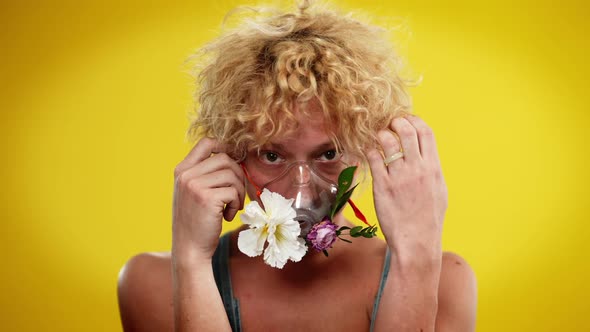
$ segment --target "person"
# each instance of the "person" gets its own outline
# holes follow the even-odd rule
[[[120,271],[118,288],[120,314],[124,331],[475,331],[476,283],[474,272],[460,255],[442,251],[441,236],[447,203],[447,193],[432,129],[419,117],[412,114],[406,81],[400,75],[401,61],[386,41],[384,30],[333,11],[317,8],[303,0],[293,12],[264,12],[205,46],[200,54],[203,62],[198,77],[198,108],[188,133],[198,143],[175,168],[171,253],[142,253],[131,258]],[[334,204],[339,174],[350,166],[358,166],[354,181],[370,170],[376,217],[384,238],[348,237],[351,243],[340,240],[356,226],[339,212],[326,221],[305,214],[320,208],[325,212],[326,202]],[[244,226],[221,236],[223,220],[231,221],[243,207],[246,194],[252,202],[243,213]],[[326,241],[327,230],[312,229],[328,223],[342,231]],[[321,234],[328,245],[315,242]]]

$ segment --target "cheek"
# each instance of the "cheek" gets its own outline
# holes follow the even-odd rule
[[[247,182],[246,183],[246,192],[250,201],[256,201],[258,200],[257,193],[257,189],[251,184]]]
[[[287,198],[292,198],[290,195],[292,190],[291,186],[286,186],[281,183],[275,183],[265,188],[257,187],[251,183],[247,181],[246,184],[246,191],[248,198],[252,201],[260,201],[257,194],[257,190],[267,189],[272,192],[278,193]]]
[[[278,193],[279,194],[286,198],[292,198],[292,196],[293,186],[289,185],[289,181],[277,181],[266,187],[265,188],[272,192]]]

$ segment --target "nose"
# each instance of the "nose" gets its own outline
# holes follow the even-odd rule
[[[310,208],[316,204],[317,196],[316,187],[313,180],[312,170],[308,164],[301,163],[292,168],[290,172],[289,177],[291,180],[290,196],[295,199],[294,207],[299,208],[305,207]]]
[[[293,182],[293,185],[300,186],[305,185],[309,185],[309,184],[311,180],[311,170],[309,169],[309,165],[305,164],[302,164],[298,165],[292,169],[292,174],[291,178]]]
[[[315,208],[318,204],[318,196],[316,190],[314,186],[309,186],[306,185],[302,186],[293,187],[295,193],[292,195],[295,200],[293,206],[298,209],[301,208],[306,208],[311,209]]]

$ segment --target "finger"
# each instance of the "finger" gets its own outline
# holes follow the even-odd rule
[[[388,175],[387,168],[383,162],[383,158],[380,152],[376,149],[370,149],[366,154],[367,159],[370,168],[374,186],[378,186],[378,185],[383,182],[378,179],[382,179]]]
[[[234,160],[225,153],[220,153],[212,156],[204,160],[195,167],[201,174],[206,174],[214,172],[223,169],[229,169],[233,171],[238,178],[244,179],[244,172],[241,166]]]
[[[225,207],[223,213],[224,219],[228,221],[232,221],[239,210],[239,198],[237,189],[233,187],[226,187],[224,188],[219,188],[213,191],[212,192],[212,199],[216,200],[220,200],[225,203]]]
[[[180,179],[182,181],[208,174],[223,169],[229,169],[235,173],[238,178],[243,179],[244,175],[243,171],[239,164],[224,153],[220,153],[212,156],[204,160],[196,165],[190,167],[184,170],[179,172],[178,167],[177,170],[176,179]]]
[[[384,158],[387,158],[401,151],[401,147],[400,143],[393,133],[388,130],[382,130],[377,133],[378,140],[383,149]],[[403,157],[391,162],[387,166],[387,170],[395,170],[401,167],[405,161]],[[381,163],[384,163],[384,159],[381,159]]]
[[[433,160],[438,161],[438,153],[435,139],[434,134],[432,130],[422,119],[417,116],[413,115],[409,115],[405,118],[416,128],[420,148],[420,152],[423,159],[428,160]]]
[[[200,140],[195,145],[183,160],[176,166],[175,173],[178,174],[189,168],[210,157],[212,153],[216,153],[223,152],[224,146],[214,139],[205,137]]]
[[[199,183],[205,188],[221,188],[232,187],[236,189],[238,193],[238,198],[239,202],[238,209],[242,210],[245,196],[245,187],[244,183],[242,179],[237,177],[233,171],[228,169],[223,169],[212,173],[208,174],[204,176],[199,179]]]
[[[419,145],[416,130],[408,120],[403,117],[396,117],[392,122],[392,126],[394,130],[400,138],[402,148],[404,154],[404,158],[406,162],[413,162],[421,159]]]
[[[241,199],[239,208],[243,208],[243,204],[245,195],[244,182],[244,177],[242,169],[232,160],[227,156],[223,157],[223,153],[212,157],[202,162],[198,165],[186,170],[177,177],[177,181],[181,181],[183,183],[188,183],[194,179],[198,178],[199,186],[203,188],[218,188],[232,186],[236,187],[239,191],[239,195]]]

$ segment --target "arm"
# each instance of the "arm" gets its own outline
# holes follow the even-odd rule
[[[239,209],[243,208],[245,191],[242,170],[236,162],[223,152],[216,140],[203,138],[196,145],[183,161],[175,168],[175,186],[173,203],[172,246],[171,256],[172,264],[172,282],[175,332],[201,331],[222,332],[231,330],[221,298],[215,283],[211,262],[216,247],[219,241],[222,219],[232,220]]]
[[[216,285],[211,266],[211,259],[190,263],[173,262],[173,295],[175,331],[231,331],[230,325],[218,290]]]
[[[439,279],[441,268],[441,259],[440,254],[426,250],[419,256],[414,252],[392,249],[389,274],[378,309],[378,313],[375,325],[375,331],[434,331],[435,321],[438,308],[438,297]],[[421,259],[414,259],[417,255]]]
[[[477,297],[477,290],[476,279],[472,269],[464,259],[453,253],[445,252],[442,256],[440,278],[432,277],[438,275],[435,270],[431,275],[428,270],[432,269],[432,265],[427,263],[421,265],[417,263],[410,264],[394,263],[400,259],[392,257],[388,278],[379,307],[378,312],[393,313],[390,315],[378,314],[376,324],[376,331],[426,331],[447,332],[475,332]],[[438,287],[434,288],[433,284],[437,283]]]
[[[426,123],[416,116],[410,115],[394,119],[388,128],[377,133],[381,149],[386,156],[399,155],[398,151],[403,150],[403,157],[385,164],[380,152],[376,149],[370,150],[367,155],[373,178],[373,187],[376,212],[384,235],[392,254],[388,280],[380,303],[379,312],[376,322],[376,331],[434,331],[436,326],[438,331],[470,331],[460,327],[469,326],[471,319],[468,313],[471,309],[469,300],[472,296],[447,291],[450,289],[457,289],[456,283],[469,277],[459,278],[449,272],[447,260],[443,259],[441,244],[442,228],[447,205],[447,189],[442,173],[433,133]],[[450,309],[454,305],[458,305],[460,309]],[[397,134],[399,142],[394,136],[391,131]]]

